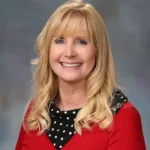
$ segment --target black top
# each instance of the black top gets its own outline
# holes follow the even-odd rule
[[[56,106],[54,102],[54,100],[51,104],[49,112],[49,114],[51,118],[51,125],[49,129],[45,131],[45,132],[48,137],[52,142],[56,148],[58,150],[60,150],[71,138],[76,132],[76,131],[74,127],[74,122],[77,114],[80,109],[81,108],[67,111],[62,111],[58,108]],[[127,100],[128,99],[120,90],[116,89],[115,88],[113,95],[113,102],[111,106],[111,110],[114,115],[118,113],[120,109],[124,104]]]

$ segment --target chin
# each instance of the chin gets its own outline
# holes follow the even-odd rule
[[[59,82],[61,79],[63,82],[70,83],[74,83],[79,82],[85,79],[77,78],[59,78]]]

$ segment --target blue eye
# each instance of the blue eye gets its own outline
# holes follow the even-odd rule
[[[88,43],[84,40],[78,40],[77,43],[82,45],[86,45]]]
[[[56,39],[55,42],[56,44],[60,44],[64,42],[64,40],[62,39]]]

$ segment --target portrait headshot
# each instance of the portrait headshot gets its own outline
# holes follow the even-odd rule
[[[144,99],[139,98],[138,95],[144,95],[142,91],[144,86],[149,86],[145,82],[148,78],[141,76],[144,74],[138,72],[136,68],[142,68],[138,63],[134,62],[136,50],[135,37],[133,46],[127,43],[132,43],[131,40],[123,39],[125,36],[125,26],[122,22],[126,22],[127,26],[129,21],[120,16],[124,10],[119,8],[121,5],[114,2],[104,2],[80,0],[67,0],[60,3],[55,2],[55,7],[48,12],[42,14],[37,18],[32,17],[38,20],[40,26],[37,31],[37,35],[32,43],[32,49],[29,50],[32,55],[28,60],[27,74],[32,74],[23,80],[28,84],[28,91],[24,98],[24,102],[20,99],[13,108],[16,115],[11,116],[17,119],[15,130],[16,139],[14,139],[14,149],[17,150],[147,150],[149,137],[146,126],[149,120],[146,112],[147,108]],[[23,92],[15,92],[21,97]],[[141,86],[135,88],[135,82]],[[40,23],[42,16],[46,18]],[[129,50],[133,48],[134,54]],[[128,33],[127,37],[131,39]],[[130,31],[133,27],[129,27]],[[23,72],[21,76],[26,72]]]
[[[16,146],[16,150],[25,149],[37,149],[52,150],[57,149],[71,150],[75,149],[98,150],[117,150],[115,149],[129,150],[133,149],[140,150],[146,150],[145,145],[140,115],[138,111],[128,99],[128,97],[121,91],[121,87],[115,82],[116,72],[108,36],[107,31],[101,16],[94,7],[90,4],[74,0],[72,1],[68,1],[57,8],[48,20],[46,24],[36,40],[35,49],[39,56],[31,61],[32,65],[36,66],[33,73],[34,79],[34,84],[33,95],[27,107]]]

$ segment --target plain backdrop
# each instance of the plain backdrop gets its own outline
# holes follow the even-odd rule
[[[63,0],[10,0],[1,0],[0,7],[0,150],[12,150],[14,149],[20,128],[21,121],[23,113],[31,92],[31,77],[30,60],[38,56],[34,51],[34,46],[36,38],[41,31],[46,22],[52,13],[58,6],[64,2]],[[92,3],[97,9],[101,15],[106,25],[111,44],[111,47],[118,73],[117,79],[118,83],[126,89],[125,93],[131,103],[137,108],[141,115],[143,126],[143,130],[147,147],[147,150],[150,149],[150,96],[150,49],[149,51],[150,43],[150,0],[90,0],[86,2]]]

